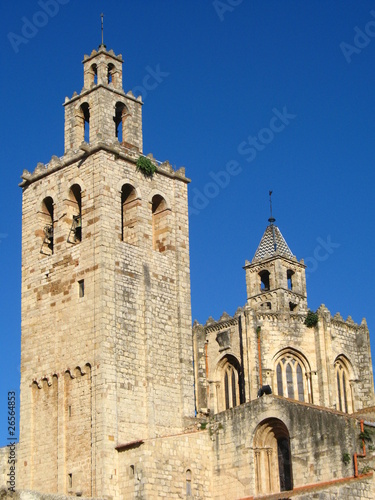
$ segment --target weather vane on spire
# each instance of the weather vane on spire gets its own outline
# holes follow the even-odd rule
[[[269,191],[270,208],[270,218],[267,220],[269,221],[271,225],[275,222],[276,219],[273,217],[272,212],[272,191]]]
[[[105,14],[101,13],[101,41],[101,46],[104,47],[105,47],[104,44],[103,26],[103,21],[104,15]]]

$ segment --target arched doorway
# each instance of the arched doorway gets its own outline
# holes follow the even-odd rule
[[[292,490],[293,489],[292,466],[290,446],[290,439],[288,430],[284,423],[280,420],[275,418],[271,418],[265,420],[259,424],[255,432],[254,439],[254,459],[256,482],[256,488],[257,494],[266,494]]]

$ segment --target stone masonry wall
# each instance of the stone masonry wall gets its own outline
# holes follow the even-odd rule
[[[58,384],[57,377],[53,376],[50,384],[44,379],[41,383],[41,388],[38,387],[37,383],[33,383],[32,388],[33,411],[31,419],[32,423],[33,451],[29,459],[33,471],[32,482],[32,486],[40,487],[42,484],[44,491],[55,494],[58,490],[57,466],[58,456]]]
[[[213,483],[213,499],[239,498],[254,495],[256,491],[256,469],[254,463],[254,438],[261,423],[271,418],[279,420],[289,429],[293,478],[293,487],[301,486],[353,475],[352,465],[346,466],[342,460],[343,453],[353,454],[357,449],[357,441],[355,437],[360,429],[354,419],[299,403],[291,403],[275,396],[264,396],[257,400],[228,411],[217,414],[214,419],[216,423],[214,434],[214,453],[215,459]]]
[[[116,478],[114,472],[114,443],[179,431],[184,428],[184,419],[194,415],[194,399],[191,346],[190,283],[186,181],[183,174],[176,175],[166,163],[151,180],[136,170],[134,162],[125,162],[115,151],[122,152],[120,144],[113,152],[100,151],[47,175],[24,190],[23,253],[23,298],[21,408],[22,469],[19,474],[21,487],[32,487],[47,491],[65,491],[69,486],[68,472],[59,472],[59,477],[44,483],[27,458],[34,455],[40,439],[33,436],[30,415],[36,410],[29,390],[34,380],[58,378],[77,367],[92,366],[92,409],[87,409],[87,418],[92,419],[92,458],[88,457],[86,446],[82,446],[73,461],[78,464],[90,463],[82,484],[90,484],[90,494],[97,495],[102,491],[116,492]],[[132,184],[140,195],[137,218],[139,245],[132,245],[121,240],[121,187],[127,183]],[[156,194],[163,196],[169,207],[171,246],[163,252],[153,250],[152,198]],[[73,243],[69,239],[71,224],[66,206],[69,190],[74,183],[80,185],[82,196],[82,241]],[[46,195],[54,199],[54,255],[39,253],[44,239],[43,224],[37,214]],[[44,460],[64,464],[64,446],[58,432],[58,450],[50,445]],[[42,427],[50,416],[47,407],[34,416]],[[79,282],[84,279],[84,297],[79,296]],[[70,425],[73,437],[77,433]]]
[[[202,431],[155,439],[151,439],[135,448],[119,451],[119,483],[120,499],[136,498],[149,499],[166,498],[164,499],[194,498],[204,500],[211,498],[212,480],[212,444],[207,431]]]
[[[340,315],[336,314],[333,318],[329,314],[329,323],[326,324],[326,328],[329,328],[332,340],[332,351],[331,360],[335,360],[340,356],[345,358],[350,366],[351,383],[354,401],[354,412],[361,409],[375,404],[374,393],[373,373],[371,355],[369,333],[366,322],[362,321],[361,325],[358,325],[349,317],[345,322]],[[324,307],[322,311],[322,318],[327,318],[327,311]]]
[[[355,499],[372,500],[374,497],[375,491],[373,478],[365,478],[359,481],[354,482],[340,486],[336,486],[332,485],[325,490],[320,489],[317,491],[311,491],[307,493],[295,495],[293,498],[300,500],[309,500],[313,499],[326,500],[351,500]]]
[[[56,396],[52,396],[56,381],[60,388],[65,371],[72,372],[77,367],[83,368],[87,363],[96,369],[98,333],[97,295],[100,285],[97,278],[98,268],[97,260],[100,253],[98,215],[98,208],[94,203],[93,193],[98,189],[95,178],[92,174],[95,162],[90,158],[82,164],[72,163],[63,172],[55,171],[24,189],[23,202],[23,245],[21,369],[20,464],[18,475],[21,488],[39,488],[43,491],[58,491],[66,491],[67,479],[63,468],[59,467],[59,476],[56,480],[57,469],[50,466],[48,474],[54,474],[53,487],[42,477],[43,471],[38,472],[33,463],[41,460],[51,464],[64,460],[64,442],[61,437],[62,429],[59,421],[58,436],[35,434],[35,429],[52,426],[57,429],[57,403],[60,417],[64,412],[64,390],[59,390],[59,399],[55,405]],[[80,185],[82,192],[82,217],[84,222],[83,237],[81,243],[72,243],[69,237],[72,221],[67,216],[67,203],[70,187],[75,183]],[[44,237],[43,229],[45,221],[39,217],[43,200],[48,196],[52,197],[54,204],[54,255],[42,254]],[[31,388],[33,381],[47,388],[34,390],[36,397],[43,390],[43,404],[36,407]],[[86,293],[80,298],[78,281],[84,279]],[[45,453],[40,457],[40,449],[45,445]],[[87,413],[91,422],[90,408],[84,408]],[[88,474],[91,482],[91,471],[89,467]]]

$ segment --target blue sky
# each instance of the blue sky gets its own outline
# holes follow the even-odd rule
[[[333,314],[351,315],[356,323],[367,317],[375,357],[374,264],[374,224],[373,191],[375,156],[375,4],[369,1],[229,0],[216,1],[146,0],[115,1],[111,0],[23,0],[5,3],[2,8],[1,39],[2,151],[0,197],[1,218],[0,227],[1,286],[0,445],[7,443],[7,391],[19,391],[20,341],[21,203],[20,176],[24,168],[33,171],[38,162],[48,163],[52,155],[63,155],[64,99],[83,88],[82,58],[100,44],[100,13],[104,11],[104,42],[124,59],[124,89],[143,94],[144,153],[152,152],[158,160],[169,160],[175,167],[185,166],[190,179],[190,238],[193,317],[204,323],[211,314],[217,320],[224,311],[232,315],[246,301],[244,263],[252,258],[269,219],[268,191],[273,189],[273,208],[277,223],[294,254],[308,264],[308,304],[315,311],[323,302]]]

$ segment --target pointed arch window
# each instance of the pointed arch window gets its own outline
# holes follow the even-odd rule
[[[238,361],[232,356],[227,356],[220,361],[219,375],[221,379],[219,386],[218,397],[218,411],[223,411],[243,403],[241,386],[240,365]]]
[[[347,413],[352,413],[354,409],[352,390],[350,383],[350,379],[351,367],[350,362],[342,356],[342,357],[337,358],[334,365],[335,369],[336,379],[336,389],[337,401],[336,408],[340,411]]]
[[[275,385],[278,395],[304,402],[312,402],[311,385],[309,371],[306,370],[307,362],[292,352],[285,352],[276,360],[275,379]]]
[[[224,370],[224,380],[225,402],[225,409],[228,409],[237,406],[237,402],[239,399],[239,380],[238,371],[228,362]]]

